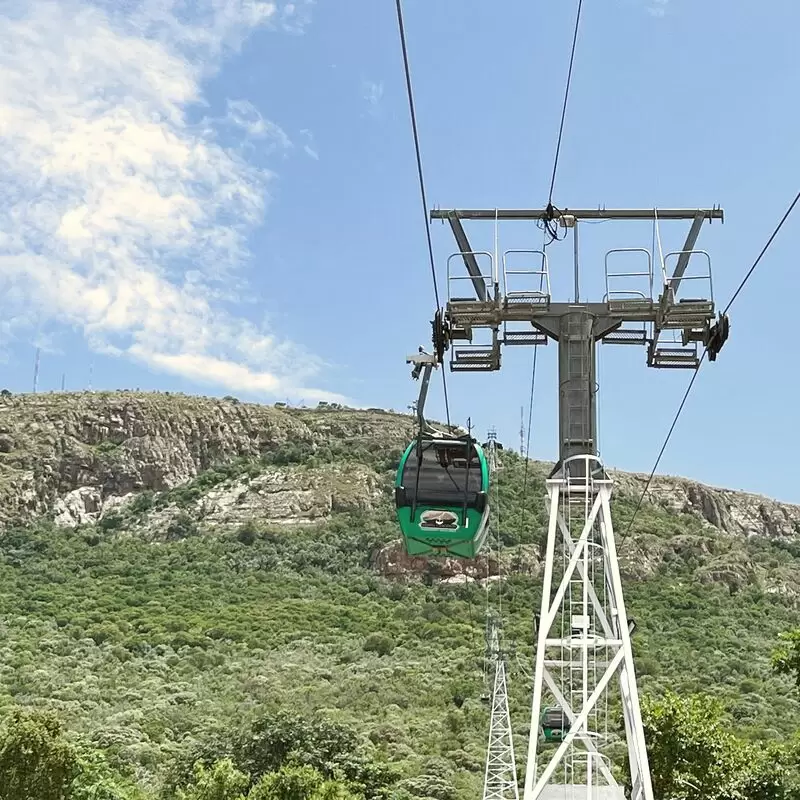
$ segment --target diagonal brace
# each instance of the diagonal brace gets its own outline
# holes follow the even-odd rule
[[[661,297],[659,312],[659,318],[663,318],[670,306],[674,303],[679,287],[689,263],[690,255],[689,251],[693,250],[705,218],[702,211],[698,211],[694,219],[680,254],[672,276],[668,279]],[[662,330],[657,320],[653,329],[653,348],[658,340]]]
[[[562,706],[570,721],[572,728],[575,724],[576,716],[566,699],[559,689],[546,666],[545,665],[543,676],[545,682],[558,703]],[[618,786],[617,782],[603,758],[598,758],[598,762],[602,773],[610,786]],[[576,735],[585,745],[589,751],[600,756],[600,754],[591,738],[583,731],[578,731]]]
[[[583,529],[576,543],[573,552],[555,596],[552,600],[545,619],[540,622],[545,631],[549,631],[554,622],[563,597],[572,575],[575,570],[581,555],[580,548],[586,541],[601,507],[601,497],[599,493],[594,501],[591,511],[587,518]]]
[[[625,651],[621,648],[615,655],[581,712],[573,722],[570,731],[562,741],[558,749],[541,775],[533,791],[533,797],[538,797],[548,782],[557,765],[583,725],[585,725],[589,714],[606,688],[612,677],[624,659]]]
[[[605,636],[610,639],[617,638],[612,629],[595,589],[593,585],[587,581],[587,587],[589,595],[602,626]],[[563,515],[559,514],[558,523],[562,536],[571,556],[572,556],[575,550],[575,544],[566,525]],[[580,572],[582,579],[586,580],[583,562],[578,561],[578,571]]]
[[[486,301],[486,286],[480,268],[474,255],[462,225],[459,219],[457,211],[449,211],[447,217],[465,264],[467,271],[472,278],[472,282],[479,301]]]
[[[680,254],[672,277],[669,283],[668,293],[669,295],[669,302],[673,302],[679,286],[688,265],[691,250],[693,250],[705,218],[701,211],[695,217]]]

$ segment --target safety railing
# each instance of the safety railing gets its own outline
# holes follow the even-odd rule
[[[502,257],[503,275],[503,293],[507,303],[533,303],[538,304],[549,303],[551,292],[547,254],[540,250],[516,249],[505,250]],[[539,268],[535,269],[510,269],[508,263],[511,254],[527,254],[541,257]],[[534,279],[534,283],[538,277],[539,288],[509,289],[509,276],[526,276]]]
[[[644,248],[615,248],[606,252],[604,261],[606,293],[603,302],[638,299],[639,300],[652,301],[654,276],[652,262],[652,257],[650,251]],[[644,253],[647,260],[647,271],[609,272],[609,256],[616,253]],[[631,279],[640,278],[647,278],[647,294],[641,289],[611,289],[610,280],[619,278]]]
[[[477,280],[482,282],[486,289],[486,300],[493,300],[493,266],[494,262],[492,254],[486,251],[470,251],[466,253],[460,252],[451,254],[447,260],[447,292],[448,302],[475,302],[479,299],[475,290],[474,282]],[[455,258],[462,260],[462,271],[464,254],[473,256],[481,272],[480,277],[474,277],[468,274],[454,274],[450,262]],[[469,281],[471,285],[468,296],[453,296],[454,287],[460,289],[464,281]],[[485,256],[489,262],[488,274],[481,267],[478,256]]]
[[[684,281],[708,281],[709,294],[708,298],[701,298],[714,303],[713,288],[713,280],[710,255],[704,250],[686,250],[684,251],[675,251],[667,253],[664,257],[663,279],[665,292],[669,290],[672,296],[673,303],[678,293],[678,289]],[[688,261],[687,266],[682,276],[669,276],[666,266],[668,259],[673,256],[679,258],[684,255],[688,255]],[[687,275],[686,273],[691,263],[691,259],[695,254],[704,257],[707,267],[707,271],[701,274]]]

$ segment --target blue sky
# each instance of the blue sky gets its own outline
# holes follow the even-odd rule
[[[223,395],[261,402],[337,400],[402,409],[417,395],[403,358],[429,339],[433,299],[393,1],[365,0],[270,3],[251,0],[56,2],[4,0],[0,10],[0,145],[0,383],[17,392],[31,390],[35,346],[42,346],[39,389],[78,388],[97,388],[133,387]],[[712,255],[717,302],[724,305],[795,194],[800,158],[795,98],[800,72],[794,39],[800,8],[789,0],[773,1],[768,14],[754,4],[681,0],[585,0],[554,201],[559,206],[724,206],[727,221],[705,226],[698,244]],[[545,205],[574,18],[574,3],[405,0],[404,8],[429,204],[444,207],[533,207]],[[658,471],[800,502],[793,455],[798,445],[794,335],[798,220],[790,220],[731,311],[731,336],[716,364],[706,363]],[[646,369],[643,349],[600,348],[600,453],[610,466],[649,472],[690,376],[688,372]],[[521,406],[528,406],[531,350],[507,350],[500,373],[448,375],[453,421],[471,417],[480,435],[494,425],[507,446],[518,445]],[[603,223],[582,232],[582,287],[602,295],[603,253],[611,246],[651,246],[651,225]],[[557,450],[555,346],[540,350],[531,452],[552,459]],[[564,297],[572,283],[570,241],[549,247],[554,294]],[[500,249],[540,246],[542,233],[533,225],[508,224],[500,228]],[[454,243],[447,227],[432,227],[441,283]],[[468,227],[474,247],[493,249],[491,223]],[[680,248],[686,225],[662,225],[664,250]],[[443,417],[441,382],[436,379],[427,412]]]

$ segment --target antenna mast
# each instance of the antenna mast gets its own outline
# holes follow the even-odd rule
[[[34,373],[33,382],[33,394],[37,393],[39,372],[40,360],[40,348],[38,347],[36,348],[35,357]]]

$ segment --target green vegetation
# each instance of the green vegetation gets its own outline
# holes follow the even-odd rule
[[[786,800],[800,798],[800,784],[797,773],[798,755],[796,744],[781,745],[746,742],[733,734],[721,704],[705,695],[696,695],[682,698],[669,691],[660,702],[646,696],[642,708],[654,793],[659,800]]]
[[[410,581],[384,579],[372,566],[375,550],[398,538],[390,481],[402,451],[365,434],[360,440],[292,441],[254,456],[228,460],[171,491],[146,491],[96,524],[61,530],[46,521],[8,529],[0,539],[0,800],[31,795],[44,800],[414,800],[465,800],[480,793],[488,715],[481,701],[485,589],[480,585],[440,583],[438,561]],[[798,752],[792,736],[800,724],[800,634],[779,635],[796,627],[797,598],[769,589],[797,571],[800,547],[789,540],[722,536],[696,516],[645,503],[620,554],[630,575],[625,588],[630,614],[637,622],[634,644],[659,800],[797,799]],[[255,478],[278,465],[308,471],[345,462],[371,466],[384,482],[384,494],[369,511],[335,512],[322,522],[281,527],[253,518],[229,527],[206,528],[197,508],[210,490]],[[503,562],[511,572],[504,584],[503,604],[507,637],[515,641],[522,664],[531,660],[531,609],[538,606],[540,586],[535,567],[545,525],[543,474],[531,469],[525,491],[522,459],[505,451],[497,483],[501,498]],[[511,664],[512,715],[520,745],[527,735],[529,681]],[[618,529],[624,530],[636,500],[621,493],[613,503]],[[109,459],[120,449],[100,443],[94,449]],[[130,535],[152,519],[153,536]],[[646,579],[632,579],[646,562]]]

